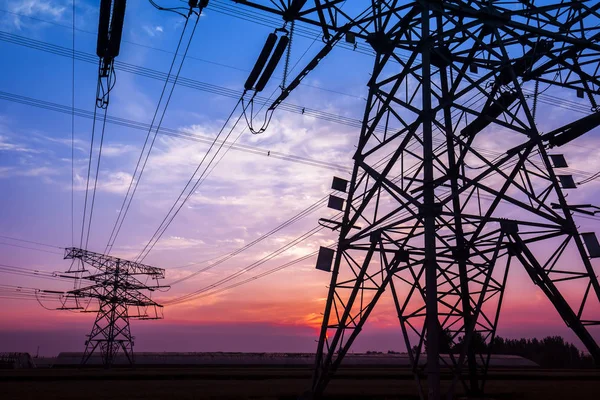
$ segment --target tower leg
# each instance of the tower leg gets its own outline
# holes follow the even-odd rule
[[[378,273],[377,283],[373,280],[373,276],[371,261],[374,253],[384,247],[380,237],[373,237],[371,245],[354,282],[346,282],[338,285],[352,291],[344,305],[343,313],[340,317],[339,302],[334,299],[340,299],[336,294],[326,305],[326,313],[334,312],[338,317],[333,324],[326,326],[326,329],[334,329],[334,333],[332,338],[325,337],[324,343],[326,349],[319,348],[317,355],[318,363],[315,367],[310,397],[319,398],[322,394],[332,375],[338,368],[353,343],[361,331],[365,323],[381,296],[385,291],[395,273],[400,270],[400,257],[396,254],[390,261],[384,252],[382,256],[382,266]],[[367,290],[375,292],[366,302],[364,297]]]
[[[126,306],[111,304],[104,301],[100,306],[95,322],[86,344],[86,348],[82,360],[82,364],[87,364],[90,358],[99,348],[103,366],[108,369],[114,364],[115,358],[122,350],[130,365],[134,363],[133,354],[133,339],[131,335],[128,315]]]

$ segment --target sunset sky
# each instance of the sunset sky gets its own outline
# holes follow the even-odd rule
[[[185,205],[143,263],[167,269],[165,284],[187,276],[256,239],[329,194],[333,175],[349,179],[352,155],[367,92],[366,84],[373,60],[362,42],[356,51],[337,47],[287,100],[291,104],[347,118],[343,124],[277,109],[267,131],[257,136],[247,131],[243,117],[232,132],[230,140],[253,148],[251,152],[232,147]],[[90,118],[75,118],[74,222],[71,218],[71,115],[7,100],[19,95],[71,108],[72,59],[72,3],[67,0],[0,0],[0,165],[0,264],[46,271],[66,271],[71,263],[62,257],[64,247],[79,246],[92,122]],[[315,256],[285,269],[244,285],[164,308],[164,320],[131,322],[137,351],[315,351],[330,274],[315,269]],[[188,83],[176,87],[161,127],[211,139],[218,133],[234,106],[267,35],[282,23],[276,18],[214,0],[203,13],[180,75]],[[128,259],[135,258],[148,242],[210,146],[205,142],[159,134],[133,201],[111,254]],[[81,351],[94,315],[54,310],[58,303],[14,300],[0,297],[0,351],[27,351],[50,355],[63,351]],[[148,131],[107,123],[88,249],[104,252]],[[156,10],[146,1],[129,1],[119,61],[166,74],[183,27],[183,17]],[[578,344],[549,302],[518,268],[513,268],[498,333],[507,337],[561,335]],[[206,287],[246,267],[316,227],[318,218],[331,218],[336,212],[323,206],[238,255],[155,296],[162,302]],[[150,124],[164,81],[117,69],[116,85],[110,96],[109,116]],[[353,350],[404,350],[396,318],[389,301],[382,302]],[[240,282],[334,243],[337,234],[325,229],[219,288]],[[600,133],[594,131],[562,149],[572,169],[594,173],[600,169]],[[95,57],[98,0],[76,1],[76,51]],[[93,112],[97,64],[78,59],[75,64],[75,108]],[[317,28],[302,26],[294,38],[291,56],[292,76],[322,48]],[[69,290],[70,283],[0,273],[1,284],[53,290]],[[600,181],[594,181],[571,193],[578,202],[594,202],[600,193]],[[283,73],[280,66],[262,95],[277,94]],[[544,105],[541,118],[561,118],[568,111]],[[327,163],[329,167],[290,161],[288,154]],[[581,229],[598,231],[597,220],[580,219]],[[600,330],[592,334],[600,341]],[[239,108],[231,122],[240,117]]]

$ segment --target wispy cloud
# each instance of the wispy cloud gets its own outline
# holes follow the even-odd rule
[[[97,190],[114,194],[124,195],[126,193],[130,183],[132,175],[129,173],[121,171],[111,172],[103,172],[101,169],[97,185]],[[77,191],[86,191],[86,178],[80,174],[75,174],[75,185],[74,189]]]
[[[54,168],[48,167],[21,168],[12,167],[0,167],[0,178],[4,178],[16,176],[32,177],[37,178],[46,178],[50,176],[55,176],[60,174],[60,171]]]
[[[162,239],[156,247],[159,248],[156,250],[181,250],[195,247],[200,246],[205,244],[204,240],[185,238],[187,237],[175,236],[170,236]]]
[[[9,141],[9,139],[5,136],[0,135],[0,152],[4,151],[8,151],[26,153],[40,153],[40,151],[29,147],[23,144],[14,143]]]
[[[25,26],[34,25],[32,20],[25,19],[21,16],[30,17],[38,17],[44,19],[49,19],[55,21],[61,21],[67,9],[66,4],[48,0],[44,1],[34,0],[21,0],[10,2],[8,8],[11,13],[12,11],[12,23],[15,28],[20,29],[24,28]]]
[[[83,140],[78,138],[70,139],[72,138],[54,137],[50,136],[46,134],[37,133],[33,140],[41,143],[39,147],[48,147],[46,141],[63,145],[70,148],[72,146],[77,151],[87,155],[89,151],[89,142]]]
[[[33,168],[21,171],[19,175],[34,177],[46,176],[53,175],[57,175],[61,173],[57,170],[57,169],[49,167],[40,167],[36,168]]]
[[[147,35],[151,37],[155,37],[156,35],[164,32],[164,28],[161,26],[153,26],[145,25],[141,27]]]
[[[127,145],[107,145],[102,148],[102,155],[108,157],[116,157],[121,156],[134,151],[139,151],[135,146]]]
[[[10,7],[12,11],[29,16],[42,14],[53,17],[57,19],[61,18],[67,9],[64,5],[60,5],[53,1],[25,0],[19,0],[11,3]]]

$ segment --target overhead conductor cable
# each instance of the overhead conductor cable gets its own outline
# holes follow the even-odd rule
[[[121,207],[118,215],[105,249],[107,255],[111,252],[115,242],[120,232],[141,179],[157,136],[161,129],[162,123],[181,72],[185,60],[197,27],[202,9],[209,2],[205,1],[200,2],[198,12],[193,9],[198,6],[198,1],[189,1],[189,13],[186,15],[172,9],[166,9],[161,7],[150,1],[159,10],[173,11],[182,16],[186,19],[170,68],[165,80],[160,97],[141,152],[139,157],[126,194]],[[167,96],[166,102],[156,128],[154,125],[159,112],[160,106],[169,84],[172,71],[189,22],[189,18],[194,13],[197,17],[190,36],[184,51],[182,60],[178,68],[171,87]],[[149,148],[144,157],[144,153],[153,129],[155,132],[150,143]],[[140,169],[140,164],[143,158],[144,160]]]
[[[86,218],[90,177],[96,124],[96,113],[98,108],[103,109],[104,113],[95,177],[87,227],[87,235],[85,246],[87,248],[90,234],[101,158],[106,124],[109,95],[115,84],[114,59],[119,53],[126,6],[126,0],[101,0],[99,17],[97,47],[96,52],[99,58],[99,66],[96,97],[96,105],[94,112],[86,186],[80,244],[82,246],[86,222]]]

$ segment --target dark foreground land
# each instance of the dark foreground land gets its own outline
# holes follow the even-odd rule
[[[307,388],[311,374],[309,368],[277,367],[212,367],[160,368],[156,367],[131,369],[117,368],[112,370],[94,369],[73,369],[69,368],[49,369],[0,370],[0,398],[4,400],[15,399],[84,399],[88,400],[107,399],[293,399]],[[600,394],[600,370],[567,370],[515,369],[492,370],[487,386],[487,399],[557,399],[597,399]],[[404,368],[393,368],[369,367],[340,370],[329,386],[325,399],[418,399],[413,376]]]

